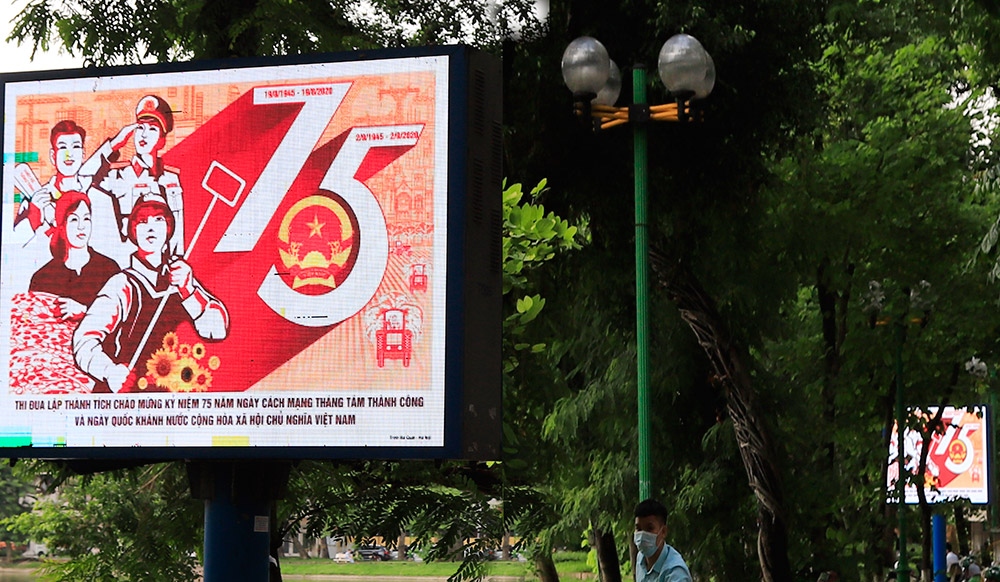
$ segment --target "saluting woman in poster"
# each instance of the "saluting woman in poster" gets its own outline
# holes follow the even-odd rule
[[[107,282],[87,311],[73,337],[74,356],[79,367],[97,381],[93,392],[115,392],[138,389],[161,391],[168,389],[158,384],[138,385],[129,380],[145,376],[153,355],[163,344],[164,338],[173,333],[182,322],[190,320],[196,333],[203,339],[220,340],[227,336],[229,315],[223,303],[211,295],[195,280],[190,266],[182,259],[169,257],[168,245],[174,232],[174,217],[170,208],[160,197],[146,197],[135,206],[128,220],[128,237],[138,249],[132,254],[130,266]]]

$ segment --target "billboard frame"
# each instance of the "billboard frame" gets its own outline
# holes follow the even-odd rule
[[[462,45],[403,49],[385,49],[312,55],[220,60],[0,74],[0,102],[6,110],[7,86],[12,83],[205,71],[225,71],[260,67],[359,62],[426,57],[446,57],[448,62],[447,231],[446,325],[444,355],[443,446],[303,446],[123,447],[6,446],[0,441],[0,457],[116,461],[343,459],[455,459],[488,460],[500,458],[501,388],[501,247],[502,121],[501,66],[496,58]],[[8,179],[8,166],[13,164],[13,144],[4,143],[5,136],[0,135],[4,159],[4,180]],[[11,220],[0,211],[0,220]]]
[[[973,452],[980,442],[983,448],[981,468],[971,466],[961,472],[979,470],[979,479],[982,485],[978,488],[985,491],[986,499],[974,501],[967,496],[955,495],[948,495],[949,487],[935,490],[932,484],[924,484],[925,498],[930,505],[958,501],[962,501],[981,506],[993,504],[994,499],[993,484],[994,443],[993,410],[989,405],[981,403],[961,406],[945,405],[946,412],[949,408],[954,412],[960,411],[978,416],[982,423],[977,439],[978,443],[973,443]],[[899,442],[896,419],[889,429],[889,449],[887,457],[888,472],[886,476],[886,498],[888,503],[899,504],[896,497],[898,474],[893,480],[893,469],[898,470],[899,458],[892,455],[894,451],[898,454]],[[930,415],[940,409],[940,405],[935,404],[926,406],[911,406],[907,408],[907,418],[918,412]],[[903,502],[908,505],[919,505],[919,499],[915,486],[907,485]],[[919,464],[911,469],[910,475],[915,478]],[[946,447],[957,441],[953,438],[949,438]],[[903,435],[917,431],[908,427]],[[961,430],[965,425],[957,427],[961,437]],[[977,463],[973,457],[970,465]],[[893,438],[897,442],[894,449]]]

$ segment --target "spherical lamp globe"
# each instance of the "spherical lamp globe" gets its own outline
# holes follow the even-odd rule
[[[614,61],[610,59],[610,73],[607,80],[602,88],[597,92],[597,96],[591,102],[599,105],[613,106],[617,100],[620,94],[622,86],[622,78],[620,69]]]
[[[598,94],[608,80],[611,71],[610,60],[607,50],[599,41],[591,37],[581,37],[572,41],[565,50],[562,59],[561,67],[564,80],[568,88],[575,94]]]
[[[661,49],[658,60],[658,72],[664,84],[672,94],[694,98],[704,98],[710,94],[715,84],[715,70],[714,61],[698,40],[688,34],[679,34],[668,39]]]

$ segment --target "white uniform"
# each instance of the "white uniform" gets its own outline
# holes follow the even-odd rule
[[[97,187],[111,196],[116,205],[116,211],[123,240],[128,238],[128,218],[136,204],[143,199],[153,197],[165,202],[172,212],[174,219],[174,233],[168,245],[168,255],[173,256],[183,256],[184,229],[183,224],[183,193],[177,169],[165,166],[157,158],[156,167],[151,168],[145,165],[140,158],[135,157],[129,162],[111,164],[108,173]],[[110,155],[110,144],[106,142],[101,148],[107,148]]]

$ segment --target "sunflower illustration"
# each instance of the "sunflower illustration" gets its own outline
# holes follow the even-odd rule
[[[178,368],[178,362],[176,354],[172,350],[164,349],[160,349],[155,352],[146,363],[147,376],[151,377],[157,386],[170,390],[174,390],[173,386],[176,382],[175,378]]]
[[[205,392],[210,389],[213,377],[211,373],[221,367],[221,359],[216,355],[209,356],[207,347],[201,342],[193,344],[181,343],[178,336],[174,331],[164,335],[163,347],[155,352],[146,363],[146,376],[138,380],[141,391],[154,384],[159,387],[174,392]],[[207,358],[207,369],[203,367]]]
[[[177,375],[178,383],[177,391],[184,392],[191,392],[194,388],[193,382],[197,365],[195,361],[189,357],[182,357],[178,363]]]
[[[165,334],[162,345],[164,349],[170,350],[172,351],[176,350],[178,342],[178,336],[173,332],[169,332]]]
[[[189,357],[179,359],[177,368],[176,377],[177,382],[175,391],[182,392],[206,391],[210,385],[210,376],[199,366],[195,360]]]
[[[203,369],[200,368],[195,371],[193,384],[195,385],[195,391],[203,392],[208,390],[212,382],[212,375],[210,371]]]

